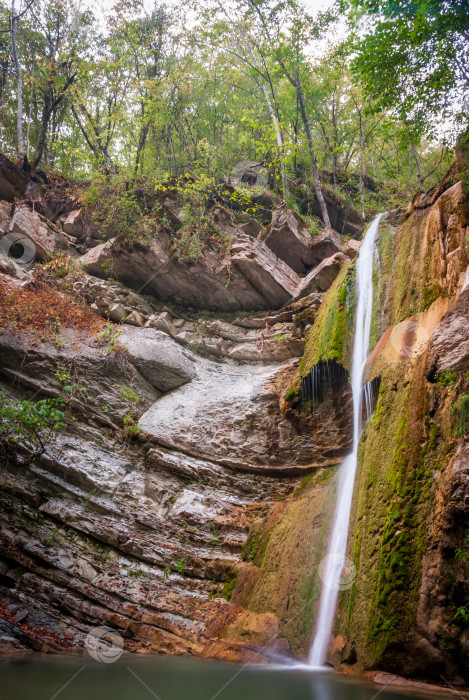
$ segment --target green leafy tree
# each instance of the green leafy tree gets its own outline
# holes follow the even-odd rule
[[[354,70],[358,73],[366,89],[382,108],[390,108],[404,121],[412,123],[415,132],[420,133],[429,129],[436,117],[453,115],[459,123],[467,123],[467,111],[469,92],[469,15],[467,1],[461,0],[351,0],[349,7],[360,37],[356,44],[358,55],[353,63]],[[364,35],[360,28],[365,25]]]
[[[28,451],[30,460],[40,457],[45,451],[52,438],[62,429],[66,428],[64,412],[60,409],[64,407],[64,401],[57,399],[46,399],[35,402],[26,400],[18,401],[10,399],[0,392],[0,446],[3,452],[13,449],[20,443]]]

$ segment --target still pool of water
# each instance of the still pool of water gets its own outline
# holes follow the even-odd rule
[[[302,667],[249,667],[192,659],[171,657],[121,658],[117,663],[107,664],[70,657],[66,659],[17,660],[0,663],[0,699],[5,700],[152,700],[259,700],[376,700],[403,700],[407,697],[424,698],[442,698],[446,695],[410,690],[398,690],[390,686],[378,686],[327,671],[313,671]]]

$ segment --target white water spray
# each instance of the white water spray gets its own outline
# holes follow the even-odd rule
[[[362,383],[364,368],[368,354],[373,300],[373,255],[381,213],[374,220],[369,227],[361,245],[356,267],[356,291],[357,297],[356,320],[351,375],[351,383],[353,403],[353,452],[344,460],[339,473],[337,499],[325,570],[322,577],[324,583],[321,595],[315,636],[309,657],[309,662],[312,667],[320,668],[326,659],[335,614],[340,580],[344,566],[351,508],[357,462],[358,445],[362,428]]]

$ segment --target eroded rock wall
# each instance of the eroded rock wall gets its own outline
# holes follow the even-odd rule
[[[374,415],[366,426],[360,446],[358,472],[348,552],[358,571],[353,587],[341,594],[332,658],[346,668],[381,669],[406,676],[460,684],[468,680],[467,604],[469,599],[469,572],[467,538],[469,527],[467,484],[469,427],[464,407],[469,391],[467,332],[469,325],[467,290],[462,292],[468,261],[467,229],[469,204],[461,182],[448,181],[424,198],[417,198],[405,216],[388,215],[381,224],[375,275],[375,306],[372,343],[376,345],[368,363],[367,379],[379,378],[380,390]]]
[[[320,517],[323,487],[344,453],[347,442],[331,439],[335,426],[284,409],[284,396],[298,370],[305,343],[327,288],[358,249],[334,232],[326,232],[314,246],[303,226],[294,255],[308,255],[309,274],[302,279],[260,239],[258,228],[218,207],[215,223],[235,238],[230,256],[207,252],[195,263],[173,254],[162,230],[145,246],[93,246],[84,260],[88,274],[71,262],[57,262],[61,274],[54,276],[54,264],[28,268],[23,276],[0,277],[5,308],[0,317],[0,387],[3,402],[62,399],[67,414],[66,427],[49,440],[44,454],[32,456],[24,443],[2,445],[2,531],[0,568],[2,644],[11,649],[82,650],[88,631],[101,624],[119,630],[129,651],[196,654],[235,660],[266,659],[272,650],[305,652],[311,622],[298,615],[294,624],[288,611],[291,543],[297,530],[302,543],[292,597],[303,598],[303,577],[310,568],[308,527],[313,518],[322,537],[326,528]],[[37,313],[47,316],[43,324],[20,322],[19,300],[45,291],[74,305],[103,317],[97,331],[78,331],[64,318],[62,326],[37,303]],[[260,562],[254,561],[256,532],[265,520],[272,524],[271,541],[284,542],[282,560],[270,560],[267,589],[256,577]],[[74,212],[64,221],[71,237],[87,244],[87,216]],[[15,210],[23,215],[23,234],[34,242],[36,228],[45,222],[25,208]],[[319,500],[303,499],[302,491],[315,478]],[[107,272],[92,266],[106,260],[111,249],[113,265]],[[5,232],[12,226],[13,207],[5,206]],[[94,276],[116,274],[136,287]],[[237,276],[231,281],[226,270],[231,261]],[[252,314],[229,311],[253,306]],[[282,577],[283,586],[275,586],[275,571]],[[224,307],[217,315],[206,308]],[[284,212],[283,229],[291,218]],[[75,248],[63,238],[70,254]]]

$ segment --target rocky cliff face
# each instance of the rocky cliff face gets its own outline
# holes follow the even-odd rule
[[[469,325],[467,290],[464,286],[469,258],[468,241],[469,203],[461,182],[454,182],[454,173],[436,190],[416,199],[400,223],[390,215],[382,222],[375,276],[377,299],[374,327],[375,348],[369,360],[368,378],[381,382],[376,409],[364,432],[360,450],[360,463],[349,552],[358,570],[353,587],[342,595],[336,629],[335,660],[368,669],[379,668],[402,675],[461,683],[467,679],[468,658],[467,627],[467,607],[469,596],[467,481],[469,468],[466,406],[469,388],[467,337]]]
[[[99,243],[85,211],[75,210],[62,218],[62,231],[23,205],[1,204],[3,237],[18,230],[39,249],[43,240],[60,257],[62,249],[81,255],[82,268],[54,260],[36,268],[17,264],[12,256],[0,259],[1,345],[0,387],[4,404],[60,397],[66,405],[67,421],[42,454],[33,456],[25,441],[2,446],[2,551],[0,565],[2,644],[10,649],[82,649],[88,631],[101,623],[120,631],[128,650],[164,653],[188,653],[235,660],[262,661],[281,651],[304,656],[309,648],[333,506],[337,469],[351,442],[351,398],[348,377],[353,335],[355,295],[354,258],[360,245],[330,229],[312,239],[300,217],[281,206],[262,224],[216,203],[210,222],[228,246],[207,247],[194,261],[176,244],[181,212],[176,199],[164,201],[175,231],[158,224],[149,240],[132,244],[116,239]],[[356,570],[352,586],[341,593],[330,660],[353,672],[380,669],[409,676],[463,683],[467,667],[468,521],[469,290],[467,286],[469,202],[455,169],[437,189],[415,198],[408,211],[391,211],[381,222],[374,276],[375,298],[371,354],[367,374],[376,409],[363,434],[348,551]],[[44,319],[41,304],[45,298],[57,310]],[[35,311],[24,318],[18,311],[26,305]]]
[[[207,249],[195,262],[174,251],[174,240],[160,228],[146,245],[98,244],[89,233],[89,217],[78,210],[63,218],[63,231],[25,205],[4,204],[3,209],[2,308],[0,338],[2,407],[48,398],[64,400],[67,414],[66,427],[50,438],[43,454],[31,455],[27,441],[2,443],[2,513],[1,568],[3,645],[10,648],[80,649],[89,630],[102,623],[119,630],[129,650],[208,655],[232,659],[265,658],[269,648],[291,648],[277,610],[271,605],[259,611],[243,603],[245,587],[255,574],[256,527],[280,508],[302,510],[297,490],[301,476],[315,474],[322,480],[343,456],[348,440],[337,443],[333,438],[334,426],[321,425],[315,434],[311,417],[283,410],[283,399],[303,355],[305,334],[312,325],[324,293],[344,265],[354,257],[359,246],[330,230],[313,240],[299,217],[284,209],[275,211],[268,230],[215,206],[212,222],[233,239],[228,253]],[[7,247],[11,233],[36,249],[36,256],[53,260],[33,268]],[[92,245],[79,266],[62,256]]]
[[[407,212],[390,212],[381,222],[374,273],[375,299],[370,357],[367,373],[375,405],[373,417],[365,427],[359,454],[359,465],[348,549],[351,566],[351,583],[340,593],[338,613],[329,660],[349,673],[362,673],[376,669],[442,683],[467,684],[467,603],[469,599],[468,493],[467,410],[469,383],[467,344],[467,288],[469,201],[454,169],[442,184],[424,197],[418,196]],[[333,501],[334,470],[305,479],[293,498],[270,512],[255,532],[258,545],[252,558],[259,571],[245,588],[245,603],[258,612],[274,608],[285,634],[293,639],[296,651],[305,651],[321,586],[320,563],[324,554]],[[298,377],[287,394],[284,410],[288,413],[316,415],[322,425],[333,420],[338,427],[347,390],[346,376],[353,339],[354,265],[345,265],[326,295],[308,335]],[[275,569],[280,561],[290,573],[287,582]]]

